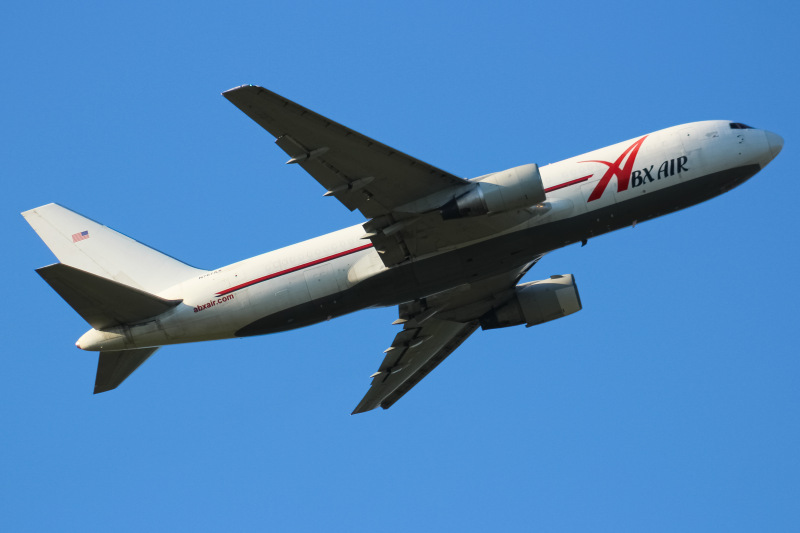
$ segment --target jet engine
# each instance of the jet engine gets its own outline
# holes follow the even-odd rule
[[[518,285],[514,296],[511,300],[499,308],[491,310],[480,318],[481,329],[494,329],[524,324],[528,327],[566,316],[582,309],[580,298],[572,274],[552,276],[548,279]]]
[[[483,215],[489,213],[500,212],[529,207],[545,201],[546,195],[537,164],[527,164],[476,179],[473,187],[467,192],[449,201],[440,208],[443,219],[450,219]]]

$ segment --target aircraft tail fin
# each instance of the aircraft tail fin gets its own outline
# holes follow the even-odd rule
[[[62,263],[58,263],[37,269],[37,273],[77,312],[94,328],[100,330],[119,325],[136,323],[158,315],[178,305],[183,300],[167,300],[135,288],[79,269]]]
[[[191,277],[206,272],[190,266],[107,227],[59,205],[52,203],[22,213],[26,220],[61,262],[74,268],[154,294],[159,293]]]
[[[159,348],[153,347],[151,348],[145,348],[116,351],[100,352],[94,390],[94,394],[108,391],[114,389],[118,386],[127,378]]]

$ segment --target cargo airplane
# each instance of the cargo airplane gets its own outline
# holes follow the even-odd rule
[[[520,284],[522,277],[549,251],[704,202],[745,182],[768,164],[782,149],[783,139],[777,134],[735,122],[715,120],[678,125],[542,167],[528,164],[469,179],[456,176],[369,138],[263,88],[243,85],[222,95],[275,137],[278,147],[322,185],[328,195],[368,219],[364,223],[212,270],[194,268],[54,203],[21,213],[61,262],[37,270],[41,277],[93,327],[75,343],[81,350],[100,351],[94,393],[113,390],[160,347],[164,345],[267,334],[307,326],[362,309],[380,306],[398,306],[398,331],[372,379],[370,388],[352,413],[390,407],[477,330],[541,324],[579,311],[582,307],[573,275],[565,274]]]

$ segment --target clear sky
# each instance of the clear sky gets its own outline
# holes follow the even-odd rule
[[[798,79],[798,9],[793,1],[664,2],[402,2],[290,2],[272,6],[264,2],[12,2],[2,8],[1,158],[4,193],[0,196],[6,289],[2,310],[4,339],[0,365],[0,527],[5,531],[652,531],[797,531],[800,527],[800,361],[798,355]],[[549,324],[477,333],[392,409],[350,417],[395,333],[396,309],[369,310],[298,331],[264,337],[163,348],[116,391],[92,396],[97,356],[72,346],[88,326],[33,271],[56,260],[18,213],[49,202],[60,203],[198,267],[212,268],[363,221],[333,200],[300,168],[288,165],[271,137],[219,94],[247,82],[264,86],[343,124],[460,176],[471,177],[529,162],[545,164],[679,123],[710,119],[737,120],[780,133],[787,142],[780,156],[750,182],[700,206],[554,252],[532,269],[526,280],[573,272],[581,293],[584,311]]]

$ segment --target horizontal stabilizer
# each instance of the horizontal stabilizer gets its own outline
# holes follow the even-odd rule
[[[145,348],[116,351],[100,352],[94,391],[95,394],[108,391],[116,388],[128,377],[158,349],[156,346],[152,348]]]
[[[94,328],[100,330],[120,325],[140,322],[158,315],[178,305],[183,300],[166,300],[143,291],[109,279],[89,273],[62,263],[58,263],[37,269],[37,273],[77,312]]]

